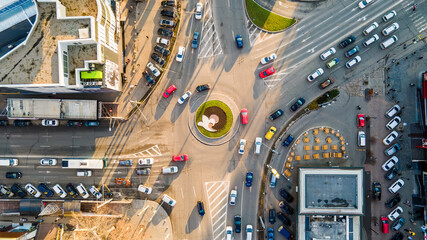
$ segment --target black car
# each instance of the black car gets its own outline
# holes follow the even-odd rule
[[[44,183],[40,183],[37,188],[41,191],[40,192],[48,197],[52,196],[53,195],[53,191]]]
[[[289,203],[291,203],[293,201],[293,197],[283,188],[279,190],[280,195]]]
[[[269,118],[270,120],[274,120],[278,118],[283,115],[284,111],[282,109],[278,109],[278,110],[271,114]]]
[[[240,233],[241,231],[241,217],[240,215],[236,215],[234,218],[235,226],[235,231],[236,233]]]
[[[158,34],[166,37],[172,37],[173,35],[173,31],[166,29],[162,28],[159,28],[157,32]]]
[[[388,208],[392,208],[398,204],[401,201],[400,194],[398,193],[391,198],[385,202],[385,206]]]
[[[67,122],[67,126],[72,127],[79,127],[83,126],[83,122],[81,121],[75,121],[71,120]]]
[[[154,47],[154,51],[159,53],[163,55],[164,56],[168,56],[170,53],[171,52],[167,49],[159,45],[157,45]]]
[[[373,182],[372,190],[374,195],[374,200],[376,199],[381,200],[381,184],[378,182]]]
[[[168,27],[173,28],[175,26],[175,22],[174,22],[170,20],[165,19],[161,19],[160,21],[160,25],[163,27]]]
[[[7,172],[6,174],[6,178],[17,179],[21,178],[22,177],[22,173],[20,172]]]
[[[203,91],[208,90],[210,89],[210,85],[208,84],[202,84],[204,85],[200,85],[196,87],[196,91],[198,92],[202,92]]]
[[[153,84],[156,82],[154,80],[147,71],[144,71],[143,74],[144,78],[146,79],[148,83],[152,85]]]
[[[197,203],[199,215],[202,216],[206,215],[205,214],[204,205],[202,201],[198,201]]]
[[[142,168],[140,169],[136,169],[136,174],[139,175],[149,175],[151,171],[150,168]]]
[[[78,195],[76,188],[70,183],[66,186],[66,190],[70,196],[75,197],[79,196]]]
[[[165,64],[165,60],[162,58],[157,54],[156,53],[152,53],[151,58],[155,61],[160,65],[163,66]]]
[[[6,120],[0,120],[0,126],[7,126],[8,125],[8,121]]]
[[[356,41],[356,38],[352,35],[348,37],[339,44],[340,47],[343,48],[344,48],[352,43]]]
[[[169,0],[167,1],[162,1],[161,4],[163,7],[175,7],[176,3],[174,0],[173,1]]]
[[[274,209],[270,209],[269,212],[269,221],[272,225],[273,224],[276,222],[276,213]]]
[[[161,13],[162,16],[174,18],[176,17],[176,15],[174,11],[162,10]]]
[[[278,212],[277,214],[277,218],[281,221],[287,226],[290,226],[291,224],[291,220],[287,217],[282,212]]]
[[[394,167],[388,171],[384,176],[384,178],[388,180],[392,180],[398,173],[398,169],[395,167]]]
[[[290,145],[294,139],[294,136],[292,135],[288,135],[286,139],[283,141],[282,146],[286,147]]]
[[[292,215],[294,212],[292,208],[284,202],[282,201],[280,202],[279,203],[279,207],[286,213],[290,215]]]
[[[396,233],[390,240],[403,240],[403,236],[404,237],[402,233],[400,232]]]
[[[29,126],[31,125],[31,121],[25,120],[15,120],[14,122],[14,126],[21,127],[25,126]]]
[[[304,98],[299,98],[291,107],[290,109],[295,112],[295,111],[303,105],[306,101]]]
[[[16,183],[12,185],[11,190],[14,194],[22,198],[24,198],[27,194],[25,190],[20,186],[21,185]]]

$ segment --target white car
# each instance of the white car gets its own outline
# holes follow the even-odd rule
[[[400,106],[396,104],[397,105],[395,105],[387,111],[385,115],[387,118],[391,118],[392,117],[396,114],[401,110],[401,107]]]
[[[100,193],[100,191],[93,185],[89,188],[89,192],[97,199],[100,199],[102,197],[102,193]]]
[[[393,24],[389,26],[382,31],[382,34],[385,36],[387,36],[392,33],[398,29],[399,29],[399,24],[397,23],[393,23]]]
[[[261,137],[257,137],[255,140],[255,148],[254,153],[256,154],[260,154],[262,142],[262,138]]]
[[[393,192],[393,194],[398,192],[401,188],[402,187],[404,186],[404,181],[401,179],[399,179],[391,185],[388,189],[392,194]]]
[[[241,139],[240,141],[239,154],[243,155],[244,153],[244,152],[246,141],[245,139]]]
[[[154,66],[150,61],[147,65],[147,68],[149,68],[152,74],[156,77],[160,76],[160,71],[155,67]]]
[[[170,41],[167,39],[163,39],[165,38],[158,37],[156,41],[158,44],[162,44],[163,45],[168,46],[170,45]]]
[[[138,187],[138,191],[142,192],[143,193],[150,194],[152,192],[152,188],[144,186],[145,185],[139,185]]]
[[[392,10],[392,11],[388,13],[382,17],[383,21],[386,22],[388,21],[397,15],[396,11],[394,10]]]
[[[398,218],[401,213],[403,213],[403,209],[399,206],[393,210],[388,216],[389,220],[392,221],[393,221]]]
[[[230,205],[235,205],[237,196],[237,190],[233,189],[232,191],[231,189],[230,198]]]
[[[278,56],[274,53],[269,56],[265,57],[261,59],[261,64],[266,64],[270,62],[275,60],[277,57]]]
[[[184,54],[185,52],[185,48],[182,46],[180,46],[178,50],[178,52],[176,56],[176,61],[178,62],[182,62],[183,60]]]
[[[37,198],[39,198],[41,196],[41,192],[31,184],[27,184],[25,187],[26,191],[31,195],[32,195]]]
[[[395,131],[392,132],[383,139],[383,143],[386,145],[388,145],[392,143],[398,136],[398,133]]]
[[[202,3],[198,2],[196,5],[195,18],[195,19],[200,20],[202,17],[202,10],[203,6]]]
[[[332,48],[329,49],[320,55],[320,58],[323,60],[325,60],[329,57],[336,53],[336,49],[332,47]]]
[[[317,77],[321,76],[324,72],[325,71],[321,68],[318,68],[316,71],[307,77],[307,80],[310,82],[314,81]]]
[[[382,169],[385,171],[389,171],[391,169],[396,165],[399,160],[396,156],[394,156],[389,159],[382,165]]]
[[[377,22],[373,22],[370,26],[363,31],[363,34],[366,35],[367,35],[379,26]]]
[[[372,37],[362,43],[363,46],[367,47],[371,44],[374,43],[374,42],[379,40],[379,36],[376,34],[375,33]]]
[[[76,188],[79,193],[82,197],[86,199],[90,196],[87,191],[83,184],[81,183],[77,185]]]
[[[252,225],[246,225],[246,229],[247,239],[250,240],[252,239],[253,227]]]
[[[401,118],[398,116],[396,116],[386,124],[386,128],[390,130],[392,130],[397,126],[398,126],[401,121]]]
[[[177,166],[170,166],[168,167],[162,167],[162,173],[164,174],[168,174],[177,173],[178,171],[179,170]]]
[[[57,165],[57,160],[55,159],[41,159],[40,162],[41,166],[42,165],[52,166]]]
[[[59,126],[59,122],[58,120],[54,120],[44,119],[41,122],[43,127],[44,126]]]
[[[232,226],[227,226],[226,229],[226,240],[232,240],[233,236],[233,230]]]
[[[350,68],[355,65],[359,63],[361,61],[361,57],[360,56],[356,56],[356,57],[346,63],[346,67],[349,68]]]
[[[138,165],[152,165],[154,162],[154,158],[145,158],[143,159],[139,159],[138,161]]]
[[[174,206],[176,205],[176,200],[175,200],[166,194],[165,193],[162,197],[162,201],[173,207]]]
[[[68,195],[67,194],[62,187],[58,184],[54,185],[52,188],[55,192],[56,194],[62,198],[64,198]]]
[[[373,0],[364,0],[360,2],[359,3],[358,5],[360,9],[362,9],[366,7],[368,5],[373,3],[375,1]]]
[[[192,95],[191,91],[188,90],[187,92],[178,99],[178,103],[181,104],[182,104]]]

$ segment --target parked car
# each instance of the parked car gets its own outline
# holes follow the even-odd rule
[[[269,140],[271,139],[277,130],[276,128],[272,126],[268,131],[265,136],[266,139]]]
[[[334,58],[334,59],[330,61],[327,63],[326,64],[327,68],[331,69],[332,67],[336,66],[339,62],[338,58]]]
[[[100,193],[100,191],[93,185],[89,188],[89,192],[97,199],[100,199],[102,197],[102,193]]]
[[[54,119],[43,119],[41,122],[42,126],[59,126],[59,121]]]
[[[152,188],[142,185],[139,185],[138,187],[138,191],[146,194],[151,194],[152,190]]]
[[[162,54],[164,56],[168,56],[170,54],[170,50],[167,49],[159,45],[157,45],[154,47],[154,51],[160,53],[158,54]]]
[[[167,88],[163,94],[163,97],[166,98],[167,98],[178,89],[176,87],[175,85],[171,85],[168,89]]]
[[[192,94],[191,91],[187,90],[189,91],[187,91],[178,99],[178,103],[181,104],[182,104],[188,100],[186,99],[189,99]]]
[[[131,185],[131,181],[129,179],[119,178],[115,178],[114,183],[115,183],[120,186],[124,186],[127,187]]]
[[[204,85],[200,85],[196,87],[196,91],[198,92],[207,91],[205,90],[210,90],[210,88],[211,88],[209,84],[202,84]]]
[[[360,9],[362,9],[369,5],[370,4],[371,4],[375,1],[373,0],[362,0],[358,5]]]
[[[300,98],[291,106],[290,110],[294,112],[298,110],[306,101],[304,98]]]
[[[344,55],[348,58],[350,58],[350,57],[358,52],[359,52],[360,48],[357,46],[355,46],[355,47],[347,51],[346,51]]]
[[[18,179],[22,177],[22,173],[20,172],[6,172],[6,178],[14,179]]]
[[[241,231],[241,217],[240,215],[236,215],[234,218],[235,227],[235,231],[236,233],[240,233]]]
[[[392,224],[392,228],[394,231],[398,231],[404,224],[405,222],[404,218],[400,217],[396,222]]]
[[[177,166],[170,166],[166,167],[162,167],[162,174],[170,174],[177,173],[179,169],[178,168]]]
[[[286,147],[290,145],[294,139],[294,136],[292,135],[288,135],[284,141],[283,140],[282,146]]]
[[[46,195],[46,197],[49,197],[53,195],[53,191],[44,183],[40,183],[37,188],[39,189],[42,194]]]
[[[163,7],[175,7],[176,5],[176,4],[175,0],[169,0],[165,1],[162,1],[161,4]]]
[[[232,240],[233,238],[233,230],[231,226],[227,226],[226,229],[226,240]]]
[[[334,81],[332,77],[330,77],[324,81],[323,82],[319,84],[319,88],[322,89],[324,89],[334,83]]]
[[[9,197],[9,198],[14,196],[14,194],[11,190],[10,191],[8,187],[4,185],[0,185],[0,193],[1,193],[0,195],[4,195],[8,197]]]
[[[161,19],[159,24],[161,25],[159,26],[166,27],[171,27],[171,28],[175,26],[175,25],[174,21],[163,19]]]
[[[14,126],[19,127],[29,126],[31,125],[31,121],[27,120],[14,120]]]
[[[358,128],[362,128],[365,127],[365,118],[364,114],[358,114],[357,117],[357,122]]]
[[[381,200],[381,184],[378,182],[373,182],[372,186],[374,198],[374,200],[376,199]]]
[[[246,140],[244,139],[240,139],[239,149],[238,153],[239,151],[239,154],[243,155],[244,153],[245,146],[246,144]]]
[[[274,209],[270,209],[269,212],[269,223],[271,224],[275,224],[276,220],[276,213]]]
[[[312,74],[307,77],[307,80],[310,82],[314,81],[316,78],[322,75],[323,75],[324,71],[322,68],[318,68],[317,70],[312,73]]]
[[[397,152],[397,151],[401,150],[401,147],[399,143],[395,143],[395,144],[391,146],[391,147],[386,150],[385,151],[385,155],[387,156],[391,156]]]
[[[271,67],[261,72],[260,71],[260,75],[259,73],[260,78],[264,78],[269,76],[275,73],[275,71],[274,67]]]
[[[395,131],[392,132],[386,136],[383,140],[383,142],[385,145],[389,145],[398,137],[398,133]]]
[[[400,232],[398,232],[394,235],[393,236],[390,240],[403,240],[404,237],[402,233]]]
[[[195,19],[200,20],[202,17],[202,12],[203,4],[200,2],[199,1],[196,5],[195,18]]]
[[[393,18],[397,15],[397,12],[394,10],[392,10],[392,11],[388,13],[382,17],[383,21],[386,22]]]
[[[248,171],[246,175],[246,179],[245,183],[246,187],[250,187],[252,186],[253,176],[253,172]]]
[[[139,159],[138,161],[138,165],[152,165],[154,162],[154,158],[145,158],[143,159]]]
[[[392,180],[398,173],[398,169],[395,167],[392,168],[392,169],[387,172],[384,176],[385,179],[388,180]]]
[[[283,188],[279,190],[279,194],[289,203],[291,203],[294,199],[290,194],[289,192],[288,192]]]
[[[385,115],[388,118],[390,118],[394,116],[395,115],[400,112],[401,108],[400,106],[396,104],[397,105],[395,105],[386,112]]]
[[[385,202],[385,206],[388,208],[392,208],[396,206],[396,205],[400,203],[401,199],[400,194],[398,193],[396,194]]]
[[[385,162],[382,166],[382,168],[384,171],[388,171],[392,168],[397,164],[399,160],[396,156],[393,156]]]
[[[360,56],[356,56],[356,57],[346,63],[346,67],[349,68],[350,68],[355,65],[359,63],[360,61],[361,63],[361,58]]]
[[[31,184],[29,182],[26,186],[25,184],[25,190],[31,195],[37,198],[39,198],[41,196],[41,192]]]
[[[62,187],[58,184],[57,184],[52,187],[54,188],[52,188],[59,197],[64,198],[68,195],[67,194]]]
[[[279,201],[279,206],[283,211],[289,215],[293,215],[294,212],[292,208],[288,205],[282,201],[280,203]]]
[[[291,232],[283,226],[281,226],[278,228],[278,232],[288,240],[293,240],[294,238],[293,234],[291,234]]]
[[[237,48],[243,48],[243,39],[241,35],[238,35],[235,37]]]
[[[358,146],[361,147],[366,147],[366,136],[364,131],[358,131]]]
[[[70,196],[75,197],[79,196],[78,195],[76,188],[70,183],[66,186],[66,190]]]
[[[276,110],[274,113],[273,113],[270,115],[269,119],[273,121],[274,120],[278,118],[284,114],[284,111],[281,109]]]
[[[150,168],[142,168],[140,169],[136,169],[136,174],[139,175],[149,175],[151,171]]]
[[[270,55],[262,58],[261,60],[261,64],[266,64],[273,61],[277,58],[277,55],[274,53]]]
[[[363,34],[366,35],[368,35],[370,33],[379,26],[377,22],[374,22],[370,25],[364,30],[363,29]]]
[[[83,184],[81,183],[77,185],[76,188],[80,195],[81,196],[85,199],[86,199],[90,196],[87,191]]]
[[[232,191],[231,189],[230,198],[230,205],[235,205],[237,196],[237,190],[233,189]]]
[[[397,193],[404,185],[404,181],[401,179],[399,179],[393,183],[388,189],[391,193]]]
[[[373,35],[373,36],[362,43],[363,46],[366,47],[367,47],[373,43],[379,40],[379,36],[376,34]]]
[[[268,228],[267,232],[268,234],[268,240],[274,240],[274,229],[272,228]]]
[[[0,126],[7,126],[8,124],[8,120],[0,120]]]
[[[240,114],[241,118],[241,123],[243,124],[247,124],[248,122],[248,111],[245,107],[244,109],[242,109]]]
[[[162,197],[162,201],[166,203],[172,207],[176,205],[177,202],[171,197],[166,194],[165,193]]]
[[[124,166],[132,166],[133,162],[132,160],[120,160],[119,163],[119,165]]]
[[[78,121],[70,120],[67,122],[67,126],[72,127],[79,127],[83,126],[83,122],[82,121]]]
[[[389,225],[387,217],[381,216],[381,229],[382,233],[388,233],[389,231]]]
[[[278,212],[277,215],[276,215],[279,220],[283,222],[284,225],[289,226],[291,225],[291,220],[287,217],[282,212]]]
[[[198,211],[200,216],[204,216],[205,214],[204,205],[203,201],[198,201],[197,203]]]
[[[343,48],[347,47],[347,46],[356,41],[356,37],[355,37],[352,35],[348,37],[339,44],[340,47]]]
[[[336,49],[332,47],[332,48],[329,49],[321,54],[320,57],[323,60],[325,60],[336,53]]]
[[[152,84],[151,85],[155,83],[155,81],[150,75],[147,71],[143,71],[143,75],[146,80],[147,80],[148,84]]]
[[[86,121],[85,124],[86,127],[95,127],[99,126],[100,122],[99,124],[99,121]]]
[[[160,75],[160,71],[155,67],[154,66],[150,61],[147,65],[147,67],[155,77],[161,76]]]
[[[403,209],[399,206],[393,210],[388,216],[388,219],[391,221],[393,221],[399,217],[402,212],[403,214]]]
[[[10,190],[16,195],[22,198],[24,198],[27,194],[21,186],[20,184],[15,183],[11,186]]]
[[[194,32],[193,37],[192,44],[192,48],[197,49],[198,45],[199,34],[198,32]]]
[[[176,15],[174,11],[164,10],[161,11],[161,16],[173,18],[176,18]]]
[[[172,159],[174,163],[175,162],[180,162],[187,161],[189,157],[188,156],[187,154],[180,154],[176,155],[173,155]]]
[[[262,142],[262,138],[260,137],[256,137],[255,142],[255,148],[254,153],[256,154],[260,154]]]
[[[395,31],[399,29],[399,24],[397,23],[393,23],[393,24],[384,29],[383,28],[382,34],[385,36],[387,36]]]
[[[401,121],[401,118],[398,116],[396,116],[386,124],[386,128],[389,130],[393,130],[396,126],[398,126]]]
[[[151,58],[161,66],[163,66],[165,64],[165,60],[162,58],[156,53],[152,53]]]
[[[156,43],[161,44],[165,46],[169,46],[170,45],[170,41],[168,39],[160,38],[162,37],[157,37],[156,42]]]
[[[178,48],[178,51],[176,57],[176,61],[178,62],[182,62],[183,60],[184,55],[185,51],[185,47],[181,46]]]

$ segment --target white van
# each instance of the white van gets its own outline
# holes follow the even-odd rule
[[[365,147],[366,145],[366,136],[364,131],[359,131],[358,134],[358,145],[361,147]]]
[[[18,159],[0,159],[0,166],[17,166],[18,164]]]
[[[271,174],[270,187],[271,188],[275,188],[277,179],[274,174]]]
[[[253,229],[252,225],[246,225],[246,232],[247,238],[245,239],[249,240],[252,240],[252,235]]]
[[[90,170],[79,170],[81,171],[77,171],[77,176],[82,177],[88,177],[92,176],[92,171]]]
[[[398,39],[396,35],[393,35],[392,37],[381,43],[380,42],[380,47],[383,49],[385,49],[389,47],[389,46],[393,44],[397,41],[398,41]]]

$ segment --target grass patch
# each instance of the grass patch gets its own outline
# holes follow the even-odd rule
[[[229,129],[230,130],[233,123],[233,115],[231,110],[228,106],[228,105],[220,101],[216,100],[212,100],[212,101],[205,102],[205,103],[201,105],[197,111],[195,118],[195,123],[198,129],[201,133],[207,137],[214,138],[218,138],[223,136],[228,133]],[[215,106],[221,108],[224,112],[226,116],[226,121],[224,127],[216,132],[211,132],[202,127],[197,125],[198,122],[202,121],[202,117],[204,112],[205,112],[205,109],[210,107],[214,107]]]
[[[322,104],[330,101],[339,95],[339,91],[338,89],[334,89],[332,90],[327,92],[321,96],[316,100],[317,104]]]
[[[265,30],[274,32],[275,31],[279,31],[285,29],[293,24],[297,21],[294,19],[286,18],[278,15],[267,10],[263,8],[256,3],[252,0],[246,0],[246,8],[249,16],[253,23],[259,27]]]

